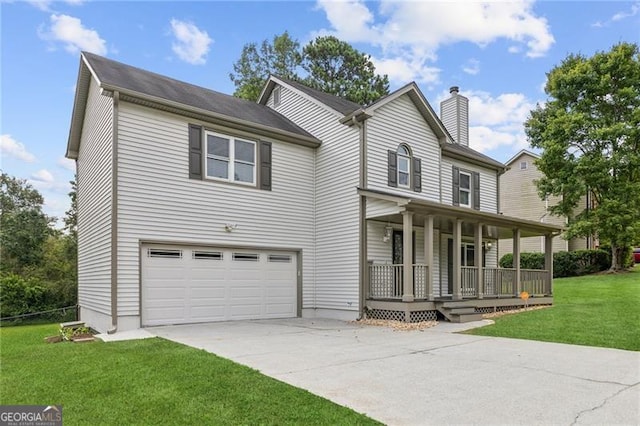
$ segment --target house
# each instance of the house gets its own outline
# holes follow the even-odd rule
[[[543,177],[542,172],[537,168],[535,161],[540,158],[537,154],[523,149],[506,162],[506,170],[500,177],[500,212],[507,215],[544,223],[549,223],[561,227],[565,226],[568,218],[551,215],[548,210],[549,206],[555,205],[561,198],[554,196],[550,196],[543,200],[539,197],[536,182]],[[574,238],[569,240],[559,237],[553,240],[553,252],[587,249],[595,247],[593,238]],[[520,248],[521,252],[545,252],[544,239],[540,237],[521,238]],[[512,252],[512,239],[499,240],[499,257]],[[576,210],[576,215],[589,207],[588,197],[584,196]]]
[[[437,116],[414,82],[365,107],[285,79],[271,76],[256,104],[87,53],[82,52],[67,153],[77,164],[79,306],[81,319],[98,330],[113,332],[155,325],[300,316],[354,319],[363,316],[415,321],[443,316],[454,321],[476,320],[479,312],[523,304],[518,295],[524,289],[536,297],[528,303],[552,304],[552,266],[548,255],[546,271],[525,271],[497,268],[497,240],[510,237],[517,248],[521,237],[544,236],[548,253],[559,227],[498,214],[498,180],[505,166],[468,147],[467,101],[455,88],[442,105],[442,119]]]

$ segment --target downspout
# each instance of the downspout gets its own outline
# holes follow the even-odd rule
[[[364,306],[366,301],[365,294],[368,271],[367,250],[367,234],[366,211],[366,196],[360,194],[359,199],[359,259],[360,263],[359,280],[359,310],[358,321],[364,319]],[[359,148],[360,152],[359,159],[359,186],[362,190],[367,188],[367,161],[366,138],[366,121],[358,121],[357,116],[352,116],[352,125],[358,126],[359,132]]]
[[[118,328],[118,308],[117,299],[118,295],[117,282],[118,267],[117,262],[117,209],[118,205],[117,200],[117,184],[118,170],[117,166],[118,152],[118,130],[119,98],[120,95],[118,91],[113,91],[113,116],[112,121],[113,125],[112,132],[112,159],[111,170],[112,174],[111,189],[111,314],[112,324],[111,328],[107,330],[108,335],[116,332]]]

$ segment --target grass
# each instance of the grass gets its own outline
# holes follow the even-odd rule
[[[554,307],[496,318],[493,325],[469,331],[467,334],[516,338],[640,351],[640,266],[636,266],[631,272],[616,274],[605,274],[559,279],[554,280]]]
[[[101,342],[48,344],[43,342],[43,337],[56,334],[57,325],[40,326],[0,327],[0,405],[14,404],[63,405],[63,417],[65,425],[88,424],[149,424],[158,425],[199,424],[234,425],[252,424],[318,424],[366,425],[378,423],[363,415],[302,390],[265,376],[256,371],[206,352],[158,338],[133,341],[106,343]]]

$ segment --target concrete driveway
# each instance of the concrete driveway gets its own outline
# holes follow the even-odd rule
[[[304,389],[391,425],[462,424],[607,424],[640,425],[640,353],[636,352],[531,341],[452,334],[460,325],[445,323],[423,331],[395,331],[391,329],[323,319],[288,319],[230,322],[148,328],[152,334],[208,351],[256,369],[269,376]]]

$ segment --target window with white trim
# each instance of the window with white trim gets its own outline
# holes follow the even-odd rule
[[[256,142],[241,139],[226,135],[210,132],[206,132],[206,142],[205,146],[206,152],[206,176],[212,179],[221,180],[238,183],[256,185]]]
[[[281,104],[281,86],[277,86],[274,88],[273,95],[274,106],[277,107]]]
[[[460,170],[459,200],[459,206],[471,207],[471,174]]]
[[[398,187],[403,187],[410,188],[410,173],[411,155],[408,148],[404,145],[400,145],[397,150],[397,179]]]
[[[526,170],[528,169],[528,165],[527,161],[521,161],[520,164],[520,170]]]

